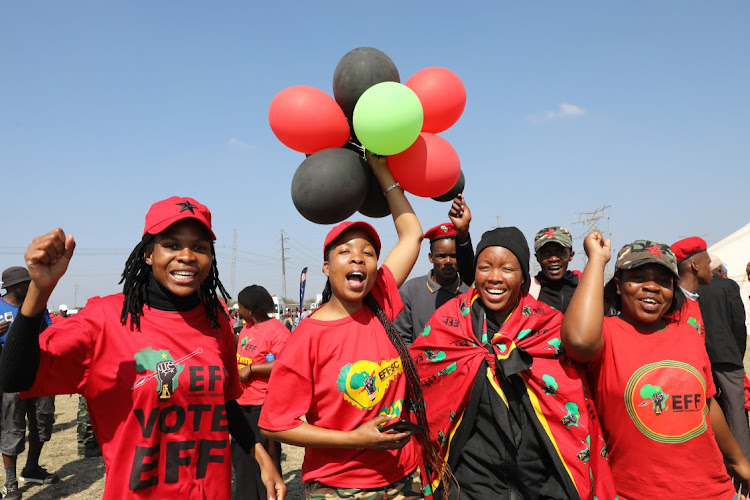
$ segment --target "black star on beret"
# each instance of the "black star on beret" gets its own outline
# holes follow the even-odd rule
[[[194,209],[198,207],[192,204],[188,201],[185,201],[180,203],[176,203],[176,205],[182,207],[180,211],[180,213],[185,211],[188,210],[193,214],[195,214]]]

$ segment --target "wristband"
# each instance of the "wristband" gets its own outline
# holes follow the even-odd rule
[[[383,195],[385,196],[394,189],[398,187],[399,188],[401,187],[399,182],[396,182],[390,186],[383,191]]]

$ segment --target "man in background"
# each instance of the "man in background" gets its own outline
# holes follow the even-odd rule
[[[574,255],[572,237],[569,231],[563,227],[555,226],[542,229],[536,233],[534,240],[535,255],[542,270],[532,279],[529,292],[533,297],[564,313],[566,310],[579,283],[579,276],[572,271],[568,270],[568,266]]]
[[[710,359],[713,377],[718,391],[717,400],[723,411],[730,430],[746,457],[750,460],[750,430],[744,405],[745,398],[744,389],[745,370],[743,362],[746,348],[747,336],[745,321],[745,311],[742,301],[738,284],[731,280],[721,276],[722,262],[716,258],[712,258],[711,262],[713,277],[708,285],[700,285],[697,290],[699,304],[705,327],[706,348]]]
[[[408,280],[399,291],[404,304],[404,308],[394,321],[394,325],[408,347],[424,329],[425,325],[432,315],[438,308],[457,295],[468,291],[468,287],[462,283],[457,271],[456,240],[457,230],[452,223],[445,223],[434,227],[426,232],[424,238],[429,240],[430,244],[429,260],[433,267],[426,275]]]
[[[686,298],[685,304],[679,314],[679,320],[687,323],[694,327],[701,336],[705,343],[705,330],[702,316],[698,300],[699,296],[698,285],[708,285],[711,281],[712,275],[710,264],[710,258],[707,252],[707,244],[701,237],[689,237],[676,242],[670,247],[676,257],[679,275],[679,285]]]
[[[50,439],[54,421],[54,397],[20,399],[18,393],[2,393],[2,410],[0,438],[0,452],[2,452],[6,479],[3,489],[3,499],[20,499],[22,495],[18,487],[18,480],[41,484],[47,484],[59,481],[59,477],[39,465],[39,459],[44,443]],[[31,279],[26,268],[16,266],[6,269],[2,274],[2,287],[7,291],[0,302],[0,315],[9,323],[13,321],[26,296]],[[17,477],[16,461],[19,454],[24,451],[26,438],[29,446],[26,464],[22,470],[20,477]],[[52,324],[48,311],[45,310],[41,330]],[[7,332],[0,339],[0,343],[4,344]]]

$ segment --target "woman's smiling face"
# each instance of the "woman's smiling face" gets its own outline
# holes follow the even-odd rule
[[[658,264],[650,263],[635,268],[623,270],[621,278],[614,278],[617,286],[617,293],[621,296],[622,308],[621,314],[632,320],[631,323],[648,326],[662,319],[671,306],[674,294],[674,275],[665,267]]]
[[[485,306],[497,314],[507,313],[514,307],[517,302],[524,281],[521,266],[516,256],[508,249],[498,246],[492,246],[486,248],[478,255],[476,268],[475,281],[477,290]]]
[[[157,282],[170,292],[178,296],[185,297],[197,292],[200,286],[206,279],[211,269],[213,258],[211,250],[211,235],[203,224],[194,219],[184,219],[173,224],[160,233],[154,236],[154,243],[144,253],[145,262],[152,267],[152,271]]]

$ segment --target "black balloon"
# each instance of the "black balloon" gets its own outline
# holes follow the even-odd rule
[[[333,83],[333,91],[335,99],[348,119],[352,119],[354,108],[359,98],[367,89],[376,84],[387,81],[400,82],[400,76],[394,63],[386,54],[377,49],[369,47],[361,47],[352,50],[343,56],[339,62],[334,72]]]
[[[444,202],[451,201],[460,193],[462,193],[465,187],[465,179],[463,171],[461,169],[460,175],[456,183],[452,189],[446,193],[442,195],[432,198],[432,199],[440,202]]]
[[[379,182],[367,165],[365,159],[362,159],[363,164],[369,172],[368,181],[369,183],[367,195],[359,208],[360,213],[368,217],[377,218],[381,218],[391,214],[391,211]]]
[[[366,195],[368,188],[367,170],[360,161],[360,156],[352,151],[342,148],[328,148],[315,153],[304,160],[296,171],[291,184],[291,191],[293,203],[301,215],[312,222],[320,224],[333,224],[343,221],[357,211]]]

